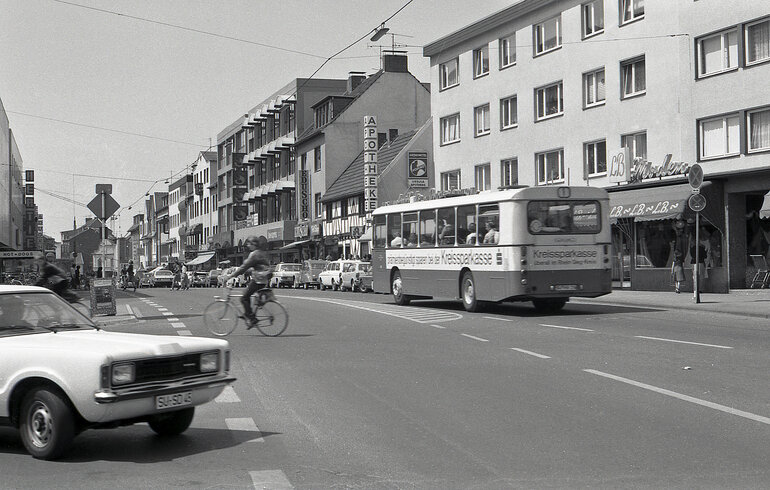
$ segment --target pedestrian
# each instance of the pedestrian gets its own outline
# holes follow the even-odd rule
[[[98,278],[102,278],[103,274],[103,268],[102,266],[98,266],[96,274],[97,279]]]
[[[75,288],[79,288],[80,286],[81,278],[81,274],[80,265],[77,265],[75,268],[74,278],[75,282]]]

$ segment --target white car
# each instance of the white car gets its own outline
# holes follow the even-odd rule
[[[149,283],[151,287],[162,286],[166,286],[170,287],[173,283],[174,273],[163,265],[152,270],[149,274]]]
[[[331,288],[333,290],[341,289],[342,279],[342,273],[345,267],[349,264],[356,263],[352,260],[338,260],[336,261],[328,262],[325,269],[318,276],[320,287],[322,290]]]
[[[364,276],[371,276],[371,262],[355,261],[349,263],[343,264],[343,268],[340,283],[340,289],[354,291],[358,289],[365,292],[366,286],[361,286],[361,278]]]
[[[89,428],[110,428],[147,421],[152,430],[161,435],[178,435],[188,428],[194,416],[195,407],[213,400],[234,378],[230,376],[230,350],[228,342],[220,339],[107,332],[96,327],[93,322],[48,289],[30,286],[0,286],[0,424],[19,428],[23,445],[33,457],[43,459],[55,459],[63,454],[77,434]]]
[[[272,277],[269,283],[270,287],[275,287],[280,288],[285,286],[288,287],[298,287],[299,283],[299,279],[302,269],[302,264],[298,263],[280,263],[275,266]]]

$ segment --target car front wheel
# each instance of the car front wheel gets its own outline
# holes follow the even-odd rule
[[[24,398],[21,406],[20,421],[21,438],[26,449],[35,458],[47,460],[53,460],[62,455],[72,441],[75,435],[75,422],[72,410],[65,400],[63,395],[57,391],[46,388],[40,388],[29,392]]]
[[[153,415],[148,421],[150,427],[153,431],[162,436],[173,436],[181,434],[190,426],[194,416],[195,407],[191,407],[185,409],[171,412]]]

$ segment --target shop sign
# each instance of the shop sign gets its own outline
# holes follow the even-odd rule
[[[306,222],[301,224],[296,224],[294,230],[295,238],[300,238],[309,236],[309,226]]]
[[[363,172],[364,178],[364,211],[368,213],[373,211],[377,206],[377,186],[378,164],[378,145],[377,122],[375,116],[364,116],[363,127],[363,144],[364,168]]]
[[[267,232],[267,237],[268,241],[273,241],[282,240],[283,238],[283,228],[274,228],[272,229],[268,229]]]
[[[428,163],[427,165],[428,154],[424,150],[419,152],[408,152],[408,187],[423,188],[428,188]]]
[[[365,227],[353,226],[350,230],[350,236],[355,239],[358,239],[363,234]]]
[[[654,178],[660,178],[675,175],[685,175],[689,170],[691,166],[684,162],[672,161],[672,154],[667,154],[664,158],[664,162],[657,166],[653,163],[639,158],[634,159],[630,182],[639,182],[645,179]]]
[[[299,174],[300,206],[300,219],[304,220],[310,218],[310,206],[309,197],[310,193],[309,170],[300,170]]]
[[[4,251],[0,252],[0,259],[28,258],[32,258],[33,259],[42,254],[40,251],[32,250],[18,250],[16,251]]]
[[[322,235],[322,230],[321,223],[312,223],[310,226],[310,232],[311,236],[317,237]]]
[[[647,202],[623,205],[612,206],[610,210],[610,218],[629,218],[639,216],[648,216],[663,215],[677,213],[681,213],[685,211],[684,201],[680,200],[663,200],[661,201]]]
[[[90,293],[91,313],[97,315],[116,315],[116,295],[115,297],[116,287],[113,277],[109,279],[93,279],[90,289]]]
[[[392,201],[387,201],[382,204],[384,205],[399,204],[419,201],[423,201],[443,198],[477,194],[478,192],[474,186],[470,188],[455,189],[439,191],[432,187],[427,193],[422,193],[418,191],[407,191],[406,193],[400,194],[398,198]]]
[[[630,148],[626,147],[623,147],[613,153],[609,163],[609,168],[608,170],[610,183],[624,183],[630,181],[630,176],[632,161],[630,154]]]

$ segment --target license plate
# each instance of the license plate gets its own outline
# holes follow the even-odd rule
[[[578,285],[570,284],[566,284],[568,285],[555,285],[554,289],[557,291],[574,291],[578,290]]]
[[[156,409],[160,410],[165,409],[182,406],[189,405],[192,403],[192,391],[156,396],[155,399]]]

